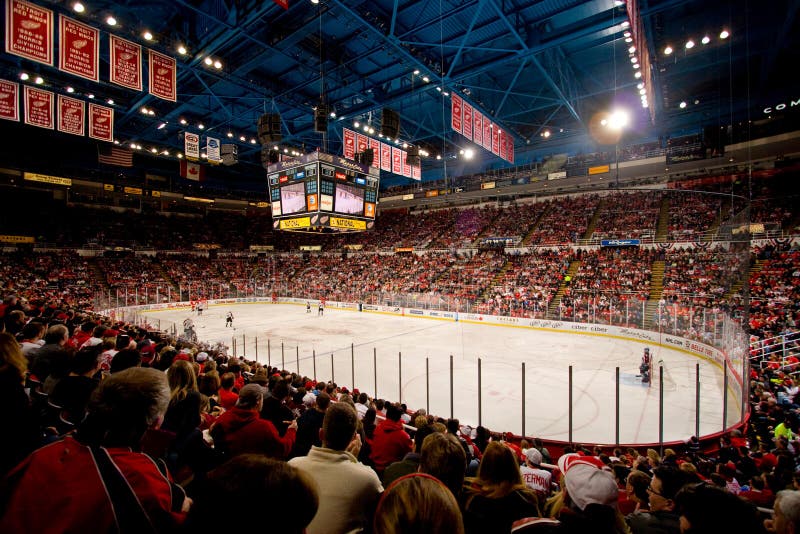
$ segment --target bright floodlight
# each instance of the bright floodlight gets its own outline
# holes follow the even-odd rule
[[[474,151],[473,150],[468,148],[464,152],[464,156],[466,160],[472,159],[474,155]]]
[[[627,111],[623,110],[615,110],[610,114],[608,122],[608,127],[612,129],[617,131],[621,130],[628,125],[629,121],[629,115]]]

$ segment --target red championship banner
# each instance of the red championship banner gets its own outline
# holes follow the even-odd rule
[[[473,141],[481,147],[483,143],[483,114],[473,108]]]
[[[19,107],[18,103],[19,99],[19,86],[16,82],[12,82],[5,80],[0,80],[0,119],[19,121]]]
[[[489,121],[487,117],[484,116],[483,121],[483,139],[482,146],[487,150],[491,151],[493,126],[491,121]]]
[[[62,15],[59,15],[59,70],[97,82],[99,78],[99,48],[100,34],[99,30]]]
[[[89,137],[95,139],[109,142],[113,142],[114,130],[114,109],[90,103],[89,106]]]
[[[507,159],[510,163],[514,164],[514,139],[512,136],[508,136],[507,141]]]
[[[54,95],[52,92],[39,89],[28,86],[25,86],[24,111],[24,123],[30,125],[50,129],[54,129]]]
[[[473,107],[464,101],[463,106],[463,129],[462,134],[469,140],[473,140]]]
[[[499,156],[506,161],[507,157],[507,152],[506,148],[507,144],[507,134],[501,130],[499,133]]]
[[[343,131],[343,156],[347,159],[353,160],[355,157],[355,132],[351,130],[344,128]]]
[[[57,104],[57,129],[61,132],[81,136],[85,136],[85,102],[62,95],[58,95]]]
[[[373,161],[371,166],[375,168],[380,169],[381,152],[380,148],[380,144],[381,144],[378,140],[370,138],[369,141],[370,147],[373,151]]]
[[[402,175],[406,177],[411,178],[412,173],[411,169],[411,165],[408,163],[407,152],[403,150],[401,150],[402,171]]]
[[[491,146],[491,150],[493,154],[499,155],[499,146],[500,130],[497,125],[493,125],[492,131]]]
[[[403,165],[402,158],[401,149],[392,146],[392,172],[398,175],[402,175],[403,169]]]
[[[381,152],[380,156],[381,164],[381,170],[387,171],[391,172],[392,168],[392,148],[389,144],[381,143]]]
[[[421,180],[421,169],[420,165],[415,165],[413,166],[412,167],[412,179],[417,180]]]
[[[53,12],[49,10],[21,0],[6,0],[6,52],[12,54],[53,66]]]
[[[118,37],[114,35],[109,35],[109,43],[110,49],[109,53],[110,63],[110,82],[132,89],[140,91],[143,89],[142,74],[142,47],[137,44]]]
[[[366,136],[360,134],[356,134],[356,153],[364,152],[369,146],[369,138]]]
[[[159,98],[175,102],[176,100],[176,70],[177,68],[175,59],[149,49],[149,93]]]
[[[451,99],[452,103],[451,108],[451,125],[452,129],[459,133],[462,133],[463,127],[462,120],[463,104],[463,100],[457,95],[453,94]]]

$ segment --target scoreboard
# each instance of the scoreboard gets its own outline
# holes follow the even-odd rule
[[[315,152],[269,165],[267,171],[269,193],[274,229],[301,232],[355,232],[373,229],[378,200],[379,170],[342,157],[320,152]]]

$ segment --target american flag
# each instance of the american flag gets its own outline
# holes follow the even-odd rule
[[[133,167],[133,154],[131,150],[127,148],[122,148],[114,146],[100,146],[98,149],[98,162],[102,164],[112,165],[126,167]]]

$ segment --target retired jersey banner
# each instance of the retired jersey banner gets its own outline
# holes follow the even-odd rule
[[[140,91],[143,89],[142,74],[142,47],[137,44],[118,37],[113,35],[109,35],[110,82],[121,86]]]
[[[419,165],[416,165],[412,166],[412,174],[411,178],[420,181],[421,179],[421,166]]]
[[[500,141],[499,143],[500,135],[500,129],[495,124],[492,129],[491,146],[491,150],[495,155],[499,154],[499,149]]]
[[[114,130],[114,109],[90,103],[89,106],[89,137],[95,139],[108,142],[113,142]]]
[[[380,144],[381,144],[378,140],[370,138],[369,142],[370,146],[369,148],[373,150],[373,160],[371,165],[372,167],[380,169],[380,163],[381,155]]]
[[[199,149],[200,139],[199,135],[189,132],[185,132],[184,136],[185,138],[185,143],[184,150],[186,158],[196,160],[198,160],[200,155]]]
[[[392,146],[392,172],[395,174],[402,175],[403,167],[401,149]]]
[[[402,171],[402,175],[406,177],[411,178],[412,173],[411,169],[411,165],[408,163],[407,152],[403,150],[401,150]]]
[[[61,132],[81,136],[85,136],[85,104],[83,101],[62,95],[58,95],[57,116],[57,129]]]
[[[97,82],[99,78],[99,49],[100,33],[98,29],[86,25],[60,14],[59,21],[59,70]]]
[[[343,131],[343,154],[346,159],[354,160],[355,156],[355,132],[351,130],[344,128]]]
[[[451,101],[451,125],[452,129],[459,133],[462,133],[463,129],[462,112],[463,114],[463,100],[457,95],[453,94]]]
[[[462,135],[466,137],[469,141],[473,140],[473,107],[464,101],[463,106],[463,128]]]
[[[356,152],[359,153],[364,152],[369,146],[369,138],[366,136],[360,134],[356,134]]]
[[[6,52],[12,54],[53,66],[53,12],[49,10],[21,0],[6,0]]]
[[[498,153],[501,158],[505,160],[507,159],[507,149],[506,151],[507,143],[507,134],[501,130],[499,133],[499,151]]]
[[[0,119],[19,121],[19,85],[18,83],[5,80],[0,80]]]
[[[482,146],[487,150],[491,151],[492,141],[492,132],[494,128],[491,121],[489,121],[484,115],[483,122],[483,133]]]
[[[392,157],[391,155],[392,151],[392,147],[389,145],[384,143],[380,143],[381,147],[380,154],[381,166],[381,170],[387,171],[391,172],[392,166]]]
[[[54,117],[53,113],[54,107],[54,94],[51,92],[27,86],[25,86],[25,101],[24,106],[25,116],[24,123],[30,125],[50,129],[54,129]]]
[[[473,108],[473,141],[480,146],[482,146],[483,140],[483,114]]]
[[[514,164],[514,139],[510,134],[507,138],[507,159],[510,163]]]
[[[175,102],[177,100],[176,95],[176,72],[177,68],[175,59],[149,49],[149,93],[156,97]]]

